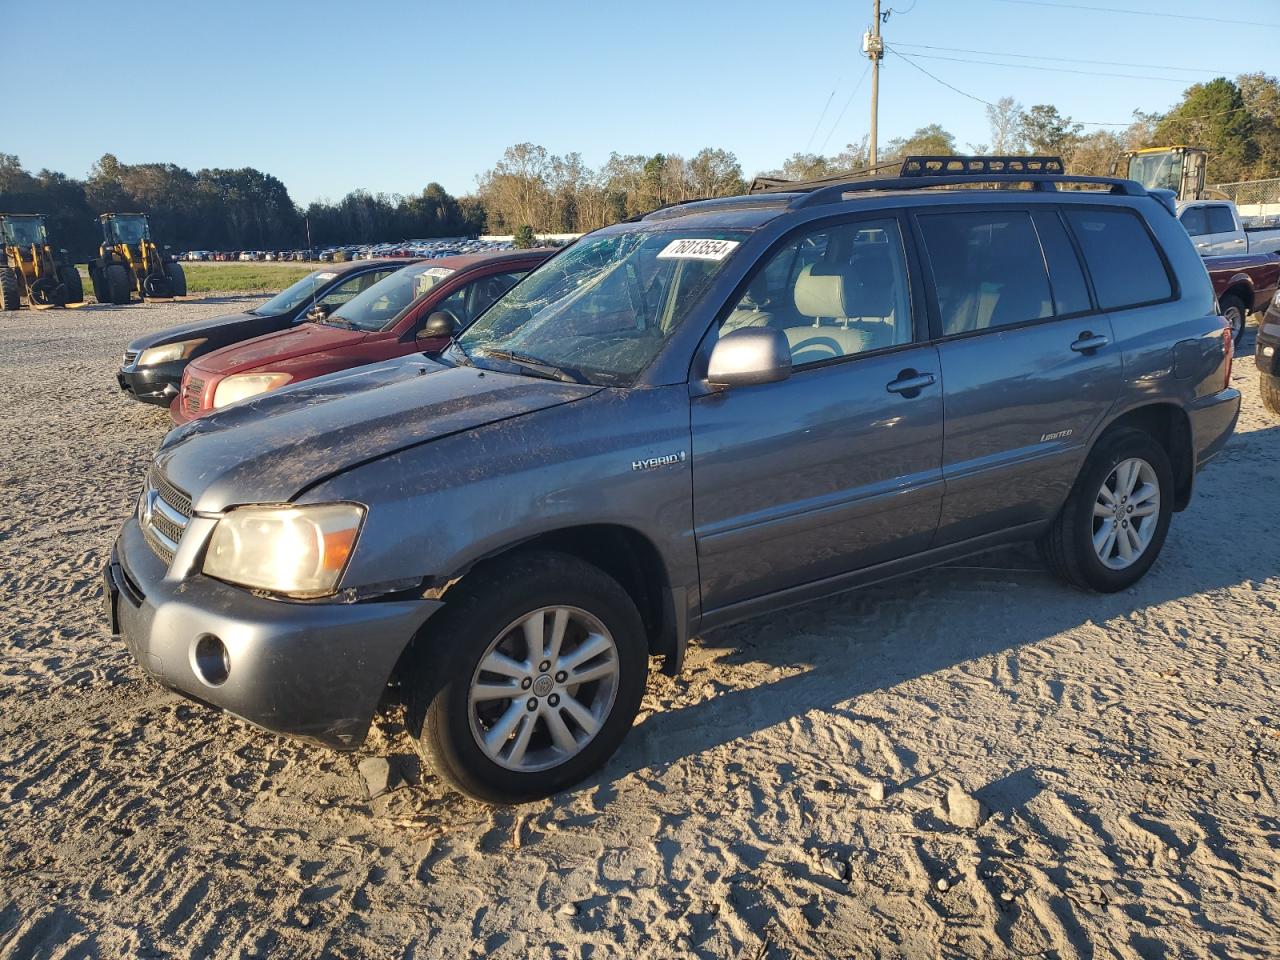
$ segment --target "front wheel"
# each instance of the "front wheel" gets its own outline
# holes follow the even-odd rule
[[[184,269],[181,264],[174,262],[169,262],[164,264],[164,272],[169,281],[173,297],[185,297],[187,293],[187,286]]]
[[[1280,377],[1261,372],[1260,377],[1260,391],[1263,404],[1268,411],[1274,414],[1280,415]]]
[[[1166,450],[1147,433],[1124,428],[1104,437],[1090,454],[1062,510],[1038,543],[1043,560],[1056,575],[1075,586],[1102,592],[1117,592],[1137,582],[1153,564],[1164,542],[1171,518],[1174,489],[1172,469]]]
[[[601,570],[569,555],[532,551],[479,568],[450,592],[445,607],[418,636],[408,678],[409,721],[421,754],[444,779],[461,792],[490,803],[517,803],[545,797],[576,783],[600,768],[616,750],[634,721],[647,680],[648,652],[644,629],[635,604],[619,584]]]
[[[82,279],[79,272],[74,265],[62,265],[57,268],[57,276],[66,289],[66,303],[75,304],[83,302],[84,296]]]
[[[0,266],[0,310],[7,311],[15,311],[21,308],[21,291],[17,276],[13,269],[7,266]]]
[[[112,264],[106,267],[105,278],[110,302],[115,305],[124,305],[130,302],[133,286],[130,272],[125,266],[118,264]]]

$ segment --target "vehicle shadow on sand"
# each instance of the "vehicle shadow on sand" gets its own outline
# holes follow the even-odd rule
[[[707,684],[720,671],[730,677],[742,674],[733,667],[763,664],[765,674],[788,671],[782,678],[710,695],[693,704],[657,710],[639,723],[593,786],[608,785],[639,769],[657,770],[813,711],[844,711],[857,697],[993,654],[1010,652],[1092,623],[1105,630],[1107,622],[1164,603],[1280,574],[1280,543],[1265,536],[1246,546],[1228,534],[1231,529],[1259,530],[1271,527],[1270,506],[1259,498],[1222,494],[1214,479],[1225,480],[1222,467],[1212,463],[1197,479],[1197,491],[1187,512],[1175,515],[1161,556],[1146,577],[1130,590],[1108,595],[1082,592],[1061,583],[1044,569],[1030,544],[1004,548],[962,561],[711,631],[692,642],[716,653],[714,661],[687,682]],[[1235,435],[1220,460],[1251,460],[1261,469],[1280,458],[1279,426]]]

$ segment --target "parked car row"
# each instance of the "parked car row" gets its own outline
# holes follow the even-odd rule
[[[678,204],[589,234],[559,253],[484,254],[417,262],[376,280],[362,260],[249,313],[132,343],[121,385],[143,400],[138,361],[156,349],[167,385],[184,363],[173,429],[161,444],[104,573],[108,617],[146,672],[199,701],[279,732],[347,751],[361,745],[380,701],[399,698],[418,749],[440,776],[466,794],[501,804],[542,797],[590,777],[621,745],[642,701],[651,656],[677,674],[689,638],[700,631],[1019,540],[1035,540],[1049,569],[1075,587],[1112,593],[1132,586],[1157,560],[1175,512],[1189,508],[1198,472],[1229,440],[1241,401],[1230,380],[1234,343],[1208,274],[1168,195],[1123,179],[1068,177],[1038,161],[995,158],[907,158],[899,177],[782,185],[759,194]],[[275,332],[202,353],[223,328],[260,334],[259,314]],[[324,293],[360,278],[371,283],[325,313]]]
[[[462,254],[513,249],[511,242],[456,238],[455,239],[407,240],[398,243],[356,244],[313,249],[277,250],[245,250],[223,251],[191,250],[181,253],[177,259],[185,261],[235,261],[244,262],[299,261],[340,262],[344,260],[401,258],[424,259]]]

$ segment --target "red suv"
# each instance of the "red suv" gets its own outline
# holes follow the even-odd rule
[[[437,324],[426,330],[427,318],[440,311],[450,315],[453,329],[462,330],[506,290],[555,251],[536,249],[440,258],[413,264],[376,283],[326,317],[210,352],[187,365],[180,390],[169,408],[174,422],[183,423],[233,403],[300,381],[417,352],[439,351],[448,343],[448,336]]]

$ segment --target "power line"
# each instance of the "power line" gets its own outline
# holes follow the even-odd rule
[[[833,88],[827,100],[811,134],[806,143],[805,150],[807,152],[826,115],[839,83],[838,79],[836,84]]]
[[[1280,28],[1280,23],[1272,23],[1253,21],[1228,19],[1217,17],[1175,14],[1164,11],[1139,10],[1096,6],[1073,3],[1048,2],[1048,0],[996,0],[1004,3],[1064,9],[1072,9],[1096,12],[1150,17],[1154,19],[1174,19],[1221,24],[1251,26],[1270,28]]]
[[[839,114],[829,130],[817,153],[821,154],[825,149],[827,143],[842,119],[870,69],[872,64],[868,63],[856,84],[846,100]]]
[[[997,107],[993,103],[959,88],[935,75],[914,61],[913,57],[905,54],[886,43],[885,48],[934,81],[967,98],[988,106]],[[1175,122],[1189,122],[1208,119],[1239,112],[1248,112],[1248,106],[1244,105],[1202,115],[1187,117],[1166,115],[1165,119]],[[1135,121],[1120,122],[1075,121],[1085,126],[1097,126],[1128,127]]]
[[[1068,68],[1028,64],[1011,64],[992,61],[913,53],[917,58],[1019,69],[1092,76],[1096,76],[1184,83],[1189,82],[1182,78],[1105,72],[1090,70],[1076,70]]]
[[[935,50],[1022,59],[1115,66],[1144,69],[1148,68],[1172,71],[1225,75],[1235,72],[1205,68],[1180,67],[1145,63],[1132,63],[1102,60],[1083,59],[1076,57],[1057,57],[1042,55],[1029,55],[997,51],[981,50],[901,42],[900,46],[928,50]]]

